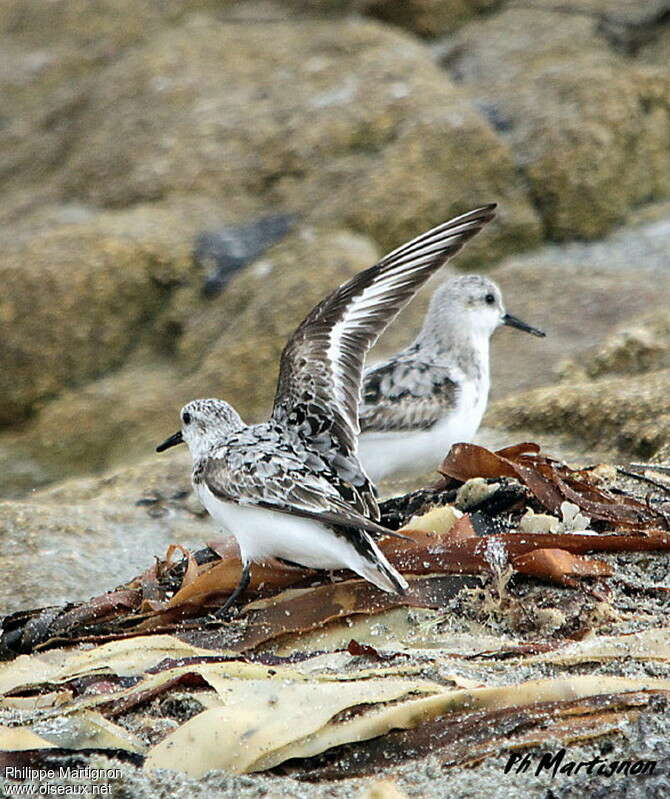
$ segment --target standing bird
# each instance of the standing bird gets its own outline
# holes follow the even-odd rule
[[[156,448],[159,452],[185,441],[193,458],[192,483],[203,505],[222,527],[237,537],[244,569],[238,585],[218,614],[223,616],[249,584],[251,563],[279,561],[308,568],[331,569],[349,568],[384,591],[403,593],[408,583],[387,560],[373,539],[390,533],[377,523],[379,513],[374,488],[357,459],[358,418],[362,369],[365,355],[387,325],[428,279],[493,217],[495,205],[487,205],[446,222],[397,249],[335,290],[313,309],[291,337],[282,354],[279,379],[270,421],[248,426],[228,403],[218,399],[194,400],[181,409],[181,429]]]
[[[412,344],[386,361],[367,370],[363,378],[363,399],[359,411],[361,434],[359,441],[359,458],[367,474],[375,482],[393,473],[425,471],[455,443],[470,441],[477,431],[487,405],[490,382],[489,371],[489,343],[491,335],[501,325],[511,326],[543,338],[545,333],[506,313],[499,288],[492,280],[476,275],[465,275],[450,279],[435,291],[421,330]]]

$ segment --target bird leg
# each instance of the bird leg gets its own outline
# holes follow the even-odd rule
[[[251,577],[250,572],[250,562],[246,562],[243,567],[241,577],[239,583],[230,595],[223,606],[214,614],[215,618],[220,619],[224,618],[237,600],[249,585]]]

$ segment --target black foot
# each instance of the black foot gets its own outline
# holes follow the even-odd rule
[[[233,613],[231,612],[237,600],[247,588],[250,582],[250,563],[246,563],[243,568],[239,583],[221,608],[212,615],[215,619],[220,620],[232,617]]]

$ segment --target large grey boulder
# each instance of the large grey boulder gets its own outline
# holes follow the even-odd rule
[[[551,239],[596,238],[621,221],[632,207],[649,200],[670,195],[670,74],[666,61],[653,63],[633,58],[606,34],[605,21],[630,19],[639,5],[598,2],[566,4],[543,2],[528,8],[510,7],[490,17],[468,23],[445,43],[442,58],[452,77],[466,87],[511,147]]]

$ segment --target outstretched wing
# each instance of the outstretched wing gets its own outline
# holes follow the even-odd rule
[[[314,308],[292,336],[282,354],[279,379],[272,416],[279,421],[305,431],[323,452],[331,451],[334,468],[348,470],[357,468],[367,481],[355,455],[359,430],[358,409],[361,391],[361,375],[365,355],[384,329],[431,275],[436,271],[488,222],[494,217],[494,203],[476,209],[446,222],[393,251],[375,265],[360,273],[337,289]]]
[[[430,428],[457,406],[460,390],[458,384],[449,368],[440,364],[418,360],[414,357],[398,355],[366,371],[363,377],[362,402],[359,412],[360,426],[362,432],[425,430]]]

